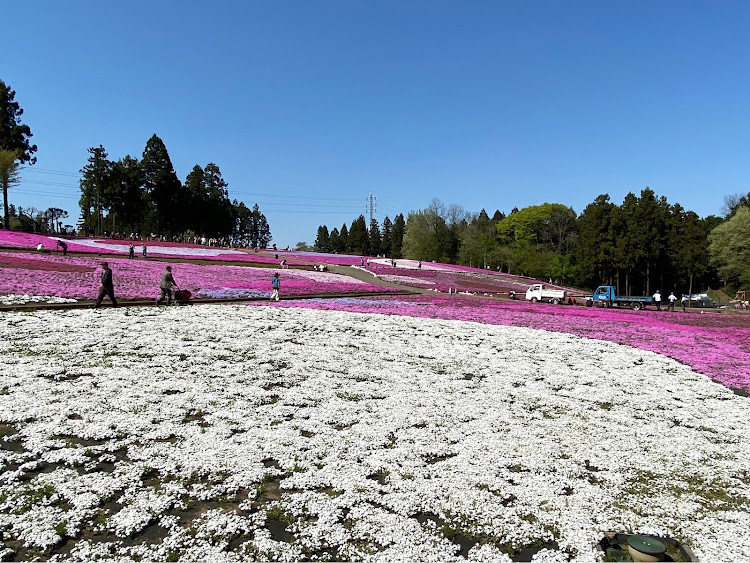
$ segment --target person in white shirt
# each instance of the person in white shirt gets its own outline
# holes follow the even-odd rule
[[[677,299],[673,292],[670,292],[670,295],[668,296],[669,304],[666,310],[670,310],[671,309],[673,313],[675,310],[675,303]]]
[[[657,312],[661,310],[661,295],[659,290],[657,290],[653,297],[657,308]]]

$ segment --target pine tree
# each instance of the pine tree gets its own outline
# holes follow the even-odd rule
[[[348,228],[345,222],[339,232],[340,248],[337,252],[346,253],[351,252],[351,248],[349,242],[349,235]]]
[[[337,252],[341,252],[341,240],[339,234],[338,228],[334,228],[330,233],[330,245],[331,251],[335,253]]]
[[[351,253],[363,256],[368,255],[370,246],[369,242],[368,231],[365,219],[363,215],[361,215],[353,221],[348,232],[348,248]]]
[[[403,240],[406,229],[406,223],[403,214],[400,214],[395,217],[392,231],[391,254],[391,258],[401,258],[402,254]]]
[[[107,159],[108,154],[101,144],[99,147],[92,147],[88,149],[89,156],[87,164],[81,170],[81,178],[79,182],[81,193],[79,204],[85,225],[101,236],[103,230],[102,221],[103,211],[109,208],[109,204],[113,190],[113,163]]]
[[[18,151],[0,150],[0,184],[2,184],[4,209],[4,225],[7,230],[9,227],[9,220],[10,216],[14,215],[15,209],[11,204],[10,208],[13,208],[13,212],[9,211],[8,198],[8,192],[9,188],[20,184],[20,164],[17,160],[18,156]]]
[[[380,251],[379,253],[389,257],[391,256],[392,237],[393,225],[389,217],[387,215],[384,219],[381,232],[381,238]]]
[[[330,252],[330,237],[327,226],[321,225],[318,229],[316,239],[314,245],[314,250],[321,252]]]
[[[179,222],[177,216],[181,184],[175,172],[165,145],[155,133],[147,142],[142,158],[141,163],[144,176],[144,185],[151,202],[153,211],[153,226],[158,233],[168,233],[175,229]]]
[[[370,255],[379,255],[381,247],[381,237],[379,224],[374,217],[371,221],[370,226],[368,237],[369,238],[370,250]]]

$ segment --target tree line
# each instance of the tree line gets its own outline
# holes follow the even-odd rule
[[[365,256],[386,256],[396,258],[402,258],[402,249],[406,228],[406,224],[403,214],[398,214],[393,221],[387,216],[383,219],[382,228],[376,219],[372,218],[369,227],[363,214],[351,222],[349,228],[345,222],[340,229],[334,227],[330,232],[326,225],[321,225],[318,229],[313,249],[320,252],[327,252],[353,254]]]
[[[79,205],[81,209],[83,224],[90,232],[153,233],[177,240],[188,240],[197,236],[221,239],[243,246],[264,247],[272,240],[271,231],[265,216],[256,203],[251,210],[242,202],[230,201],[227,186],[216,163],[194,166],[183,183],[177,177],[166,147],[162,140],[155,133],[147,142],[140,160],[128,155],[118,160],[110,160],[103,146],[88,148],[88,162],[81,170]]]
[[[340,230],[336,247],[325,225],[319,227],[315,250],[365,254],[467,265],[588,288],[603,284],[614,285],[621,294],[650,294],[657,289],[694,293],[697,288],[728,286],[733,289],[750,284],[750,193],[726,198],[724,217],[712,216],[701,218],[678,203],[672,204],[646,187],[639,195],[628,193],[620,205],[611,202],[607,194],[600,195],[578,215],[569,207],[553,202],[512,210],[508,215],[496,210],[491,218],[483,208],[479,213],[470,213],[458,205],[447,206],[435,198],[426,209],[408,212],[402,235],[396,243],[388,217],[379,232],[376,221],[365,231],[363,215],[353,222],[342,245]],[[351,231],[356,228],[357,235],[351,243]],[[389,243],[383,245],[387,230],[390,236]]]

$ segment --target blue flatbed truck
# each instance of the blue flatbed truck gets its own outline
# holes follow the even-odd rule
[[[595,304],[602,307],[628,307],[634,310],[639,310],[644,308],[649,304],[655,303],[653,297],[647,296],[617,296],[616,291],[614,286],[599,286],[592,295],[591,299],[587,301],[587,306],[591,306]]]

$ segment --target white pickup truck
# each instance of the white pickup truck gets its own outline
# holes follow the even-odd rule
[[[535,303],[540,301],[543,302],[550,302],[554,304],[564,303],[567,296],[565,290],[552,289],[547,287],[543,284],[535,284],[530,286],[526,293],[525,299]]]

